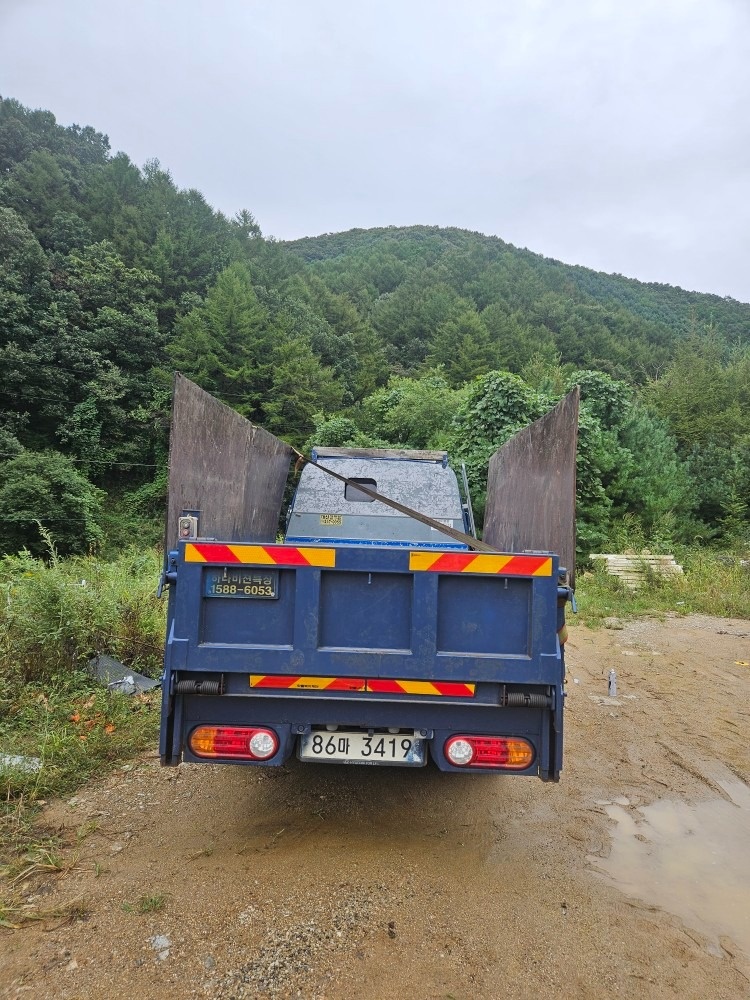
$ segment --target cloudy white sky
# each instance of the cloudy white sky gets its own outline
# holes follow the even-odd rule
[[[265,233],[282,239],[359,227],[424,223],[478,230],[564,261],[750,301],[750,0],[426,0],[0,0],[0,94],[53,111],[61,123],[92,124],[139,164],[156,156],[182,187],[198,187],[212,204],[230,215],[243,207],[253,212]]]

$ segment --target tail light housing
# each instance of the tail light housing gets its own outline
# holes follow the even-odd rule
[[[446,739],[443,750],[447,761],[454,766],[469,768],[491,768],[515,771],[525,770],[533,764],[535,757],[534,747],[528,740],[518,737],[485,736],[470,734],[455,734]]]
[[[198,757],[208,759],[228,759],[259,761],[270,760],[279,750],[279,738],[273,730],[265,727],[223,726],[197,726],[189,736],[188,743],[191,752]]]

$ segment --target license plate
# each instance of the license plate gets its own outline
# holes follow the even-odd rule
[[[329,731],[314,731],[300,737],[298,755],[301,760],[314,761],[366,764],[384,764],[404,766],[422,766],[425,762],[424,740],[408,734],[396,734],[378,733],[371,735],[361,732]]]

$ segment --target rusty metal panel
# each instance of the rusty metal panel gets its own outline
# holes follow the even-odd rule
[[[573,585],[575,565],[575,542],[576,456],[580,388],[576,387],[550,412],[519,432],[496,451],[490,459],[483,540],[500,551],[519,552],[526,550],[550,551],[559,554],[560,565],[568,569]]]
[[[178,519],[184,509],[200,511],[199,524],[200,535],[226,541],[275,542],[285,484],[293,451],[287,444],[252,423],[176,372],[174,382],[169,461],[169,493],[167,523],[167,550],[176,544]]]

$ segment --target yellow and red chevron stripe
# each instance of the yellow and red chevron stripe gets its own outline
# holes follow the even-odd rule
[[[347,691],[378,694],[402,694],[457,697],[474,697],[476,685],[472,683],[434,681],[422,681],[403,679],[371,679],[344,677],[332,677],[285,675],[262,675],[250,674],[250,688],[265,689]]]
[[[260,675],[250,674],[250,688],[272,688],[279,689],[357,691],[362,692],[366,690],[366,680],[359,678],[343,677],[339,678],[333,677],[276,675]]]
[[[493,554],[469,552],[438,552],[423,550],[409,552],[409,571],[510,575],[542,577],[552,575],[552,560],[549,556],[529,555]]]
[[[476,684],[470,683],[382,679],[367,679],[367,691],[373,693],[404,694],[459,697],[474,697]]]
[[[269,546],[241,544],[199,543],[187,543],[185,547],[185,561],[195,563],[208,563],[277,566],[308,566],[334,568],[336,563],[336,550],[332,548],[303,547],[276,545]]]

